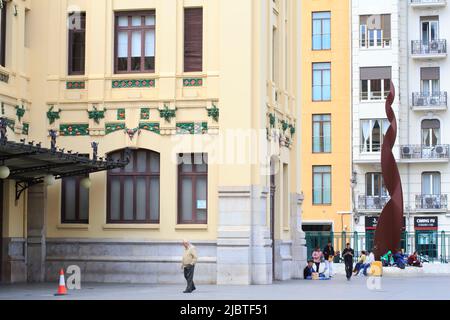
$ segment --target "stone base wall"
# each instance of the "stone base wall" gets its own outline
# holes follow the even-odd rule
[[[181,258],[184,250],[180,242],[130,241],[122,241],[103,239],[99,240],[81,239],[47,239],[46,248],[45,281],[57,281],[60,269],[67,270],[68,265],[78,265],[81,270],[81,282],[130,283],[163,284],[185,284],[181,263]],[[195,282],[202,284],[216,284],[216,242],[194,242],[200,257],[195,272]]]
[[[26,282],[27,278],[27,273],[25,253],[25,240],[22,238],[3,238],[3,245],[2,252],[3,256],[1,260],[2,262],[2,269],[1,267],[2,274],[1,278],[3,283],[7,283],[8,284]]]

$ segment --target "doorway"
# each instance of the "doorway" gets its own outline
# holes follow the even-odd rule
[[[3,180],[0,180],[0,283],[2,283],[2,275],[3,257],[3,208],[4,204],[3,199]]]
[[[272,243],[272,279],[275,279],[275,208],[276,202],[275,204],[276,186],[276,173],[275,168],[273,160],[271,164],[270,187],[270,236]]]

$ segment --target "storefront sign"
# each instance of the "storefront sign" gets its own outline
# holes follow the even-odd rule
[[[414,226],[415,230],[437,230],[438,228],[438,217],[415,217],[414,220]]]
[[[379,217],[380,216],[366,216],[365,219],[365,229],[368,230],[374,230],[376,229]],[[406,220],[404,216],[403,219],[403,230],[406,230]]]

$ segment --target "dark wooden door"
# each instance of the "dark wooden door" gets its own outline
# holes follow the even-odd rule
[[[270,235],[272,242],[272,271],[273,279],[275,279],[275,204],[276,206],[275,200],[276,188],[275,175],[276,174],[272,173],[270,179]]]
[[[3,232],[2,234],[3,228],[3,204],[4,206],[3,199],[3,182],[4,181],[0,180],[0,284],[2,281],[2,275],[3,255],[3,251],[2,253],[3,245]]]

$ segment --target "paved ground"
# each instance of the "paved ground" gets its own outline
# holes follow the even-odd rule
[[[433,277],[401,278],[389,277],[381,278],[381,289],[369,290],[367,283],[367,278],[358,277],[349,282],[342,276],[338,276],[330,281],[311,281],[297,280],[281,282],[266,286],[231,286],[197,285],[198,289],[195,293],[188,295],[188,299],[197,300],[307,300],[340,299],[385,300],[406,299],[423,300],[450,299],[450,277]],[[183,286],[169,285],[138,285],[116,284],[82,284],[82,290],[76,291],[70,291],[68,296],[62,297],[54,297],[53,294],[56,290],[56,284],[37,284],[35,285],[24,285],[0,286],[0,300],[9,299],[31,299],[36,300],[59,299],[79,299],[86,300],[90,299],[107,300],[111,299],[152,300],[179,300],[186,299],[187,295],[182,293]]]

